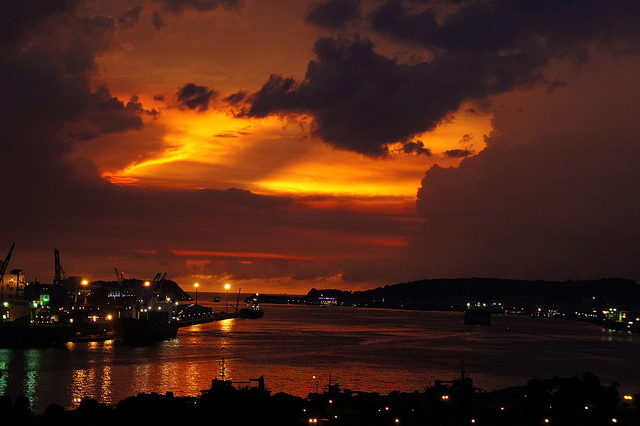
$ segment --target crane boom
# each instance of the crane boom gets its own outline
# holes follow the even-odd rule
[[[60,261],[59,250],[54,248],[55,275],[54,278],[54,284],[61,284],[63,278],[68,281],[68,277],[66,273],[62,267]]]
[[[15,242],[14,242],[11,247],[0,269],[0,281],[1,283],[9,263],[15,244]]]

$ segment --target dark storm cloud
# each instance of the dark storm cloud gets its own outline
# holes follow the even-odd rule
[[[405,10],[403,0],[390,0],[373,13],[370,19],[373,28],[391,35],[399,39],[417,43],[435,53],[447,53],[465,51],[481,52],[487,54],[510,54],[519,49],[546,55],[563,55],[571,52],[581,54],[585,52],[584,41],[593,40],[605,44],[621,39],[637,41],[640,32],[636,24],[640,16],[640,7],[638,2],[594,0],[574,2],[543,0],[525,2],[517,0],[450,2],[460,6],[440,23],[434,9],[428,8],[420,13],[413,14]]]
[[[31,1],[1,3],[5,11],[10,5],[9,16],[14,16],[25,27],[13,26],[14,37],[2,40],[0,54],[0,113],[2,119],[0,134],[6,154],[0,162],[7,163],[6,173],[11,174],[15,168],[29,164],[40,170],[47,170],[49,165],[71,150],[72,142],[65,133],[66,128],[85,113],[92,105],[89,77],[96,69],[95,57],[109,48],[114,34],[115,26],[113,19],[101,16],[81,17],[72,14],[71,3],[59,2],[58,8]],[[64,35],[56,38],[50,37],[52,33]],[[15,154],[21,158],[21,162],[15,162]]]
[[[577,6],[551,1],[523,2],[513,1],[452,3],[459,6],[443,22],[429,6],[422,13],[412,14],[405,10],[403,1],[393,0],[380,7],[371,17],[371,25],[375,30],[392,35],[395,39],[422,46],[431,57],[430,61],[413,64],[404,64],[376,53],[372,42],[359,38],[350,40],[323,38],[317,41],[314,49],[317,59],[309,63],[305,79],[301,81],[273,75],[257,94],[248,115],[256,117],[289,113],[312,114],[315,122],[314,133],[333,146],[372,156],[386,155],[389,143],[409,140],[417,134],[433,129],[442,119],[459,108],[465,101],[482,99],[520,87],[545,82],[541,74],[552,58],[570,57],[582,63],[587,57],[586,42],[609,46],[620,40],[636,45],[639,37],[640,3],[626,2],[587,1]]]
[[[239,7],[241,4],[241,0],[153,0],[156,2],[161,4],[164,9],[172,13],[179,14],[188,9],[193,9],[201,12],[214,10],[220,7],[231,9]]]
[[[0,44],[13,43],[17,41],[23,36],[25,32],[40,20],[57,12],[66,12],[72,10],[78,2],[78,0],[62,0],[58,1],[42,0],[4,0],[0,2]]]
[[[250,112],[251,116],[261,117],[274,113],[312,113],[315,120],[315,134],[334,146],[372,156],[386,155],[388,143],[406,140],[419,133],[432,129],[448,114],[455,111],[466,100],[502,92],[516,86],[537,81],[541,77],[533,71],[542,64],[536,59],[523,54],[512,57],[490,56],[467,52],[438,57],[431,61],[413,65],[402,64],[375,53],[373,44],[368,40],[358,39],[354,40],[323,38],[316,42],[314,51],[318,59],[309,63],[304,81],[299,82],[273,75],[256,95]]]
[[[426,224],[413,241],[412,247],[423,276],[453,277],[468,276],[492,276],[529,279],[578,279],[622,276],[637,280],[640,276],[637,259],[640,248],[640,226],[637,218],[640,213],[640,169],[636,166],[640,160],[639,123],[636,118],[640,105],[639,97],[628,95],[640,91],[637,77],[640,61],[638,54],[627,59],[598,53],[579,75],[571,79],[570,84],[549,94],[541,87],[534,92],[505,97],[502,108],[497,109],[493,123],[494,131],[486,140],[487,147],[476,155],[463,160],[458,168],[445,169],[435,166],[427,172],[418,193],[417,207]]]
[[[445,151],[445,155],[448,157],[453,158],[463,158],[472,155],[474,152],[470,150],[462,149],[452,149],[454,150],[449,150]]]
[[[144,111],[141,104],[137,101],[137,97],[133,97],[131,101],[126,104],[118,99],[111,96],[109,89],[105,86],[100,86],[95,92],[91,94],[89,106],[74,123],[70,125],[70,135],[75,138],[81,140],[93,139],[103,134],[107,134],[121,132],[132,129],[141,129],[143,124],[139,114]]]
[[[138,23],[143,7],[141,6],[137,6],[125,11],[118,17],[118,21],[123,27],[128,29],[134,27]]]
[[[249,93],[245,91],[241,91],[236,93],[235,93],[223,98],[223,101],[231,105],[236,106],[240,105],[247,101],[250,97]]]
[[[422,141],[418,141],[416,142],[409,142],[404,144],[403,147],[403,152],[407,153],[407,154],[411,153],[422,154],[427,156],[431,156],[432,155],[431,151],[427,148],[425,148],[423,143]]]
[[[20,16],[25,26],[14,32],[15,38],[0,40],[0,116],[0,137],[5,155],[0,157],[0,169],[4,194],[15,199],[25,198],[25,204],[38,203],[38,196],[46,198],[55,191],[49,187],[55,182],[61,188],[69,181],[71,168],[67,157],[79,140],[141,127],[140,114],[153,114],[153,111],[145,111],[135,96],[125,103],[111,96],[107,87],[101,87],[92,93],[90,78],[97,70],[96,57],[114,46],[115,32],[115,19],[104,16],[81,16],[71,7],[72,3],[47,2],[36,12],[39,2],[26,1],[22,2],[4,2],[0,7],[11,6],[10,15]],[[90,170],[95,167],[86,163],[81,169]],[[48,3],[56,3],[58,7],[49,7]],[[28,177],[23,170],[29,170]],[[55,209],[52,202],[52,215]]]
[[[360,0],[328,0],[324,2],[316,2],[312,4],[309,11],[304,18],[306,22],[311,23],[326,28],[335,29],[344,28],[347,23],[360,17]]]
[[[189,83],[178,90],[177,97],[181,105],[189,109],[195,110],[196,108],[199,112],[203,112],[208,109],[210,100],[215,99],[218,94],[215,90],[210,90],[204,86],[199,86],[192,83]]]

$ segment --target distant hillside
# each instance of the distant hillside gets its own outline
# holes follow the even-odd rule
[[[484,278],[461,278],[457,279],[439,279],[425,280],[389,285],[371,290],[351,292],[338,290],[322,290],[312,289],[305,298],[316,299],[321,295],[325,297],[334,297],[342,304],[362,306],[399,307],[410,309],[464,309],[466,303],[475,301],[487,303],[493,301],[500,302],[504,306],[516,306],[530,308],[541,305],[546,307],[557,306],[588,306],[599,307],[607,305],[633,307],[640,306],[640,287],[635,281],[620,278],[583,281],[530,281]]]

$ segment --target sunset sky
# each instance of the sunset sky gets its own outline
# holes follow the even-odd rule
[[[425,278],[478,277],[567,280],[611,277],[640,278],[640,2],[625,1],[297,0],[4,0],[0,4],[0,182],[3,203],[0,213],[0,259],[16,243],[9,269],[23,268],[29,281],[52,282],[56,248],[66,274],[91,280],[115,279],[114,267],[128,277],[151,278],[160,271],[189,291],[197,281],[202,291],[221,291],[225,282],[246,292],[305,294],[311,287],[357,290]]]

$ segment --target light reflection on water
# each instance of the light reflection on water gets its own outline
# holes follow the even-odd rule
[[[35,412],[43,412],[51,402],[72,408],[85,397],[96,398],[100,403],[114,404],[127,397],[143,392],[171,392],[179,396],[198,396],[200,391],[210,387],[212,379],[220,376],[223,358],[226,376],[236,381],[247,381],[264,375],[268,387],[274,392],[286,392],[301,396],[322,388],[331,379],[350,389],[381,392],[422,390],[438,379],[449,380],[459,374],[461,360],[477,386],[488,390],[525,383],[529,378],[578,375],[591,370],[607,384],[614,380],[627,387],[630,394],[640,390],[640,373],[635,365],[640,346],[640,335],[607,331],[595,325],[540,318],[495,316],[490,327],[465,327],[460,313],[400,311],[348,308],[324,308],[300,306],[265,305],[265,318],[254,320],[235,319],[181,328],[176,339],[145,347],[120,346],[112,342],[70,343],[62,347],[24,350],[0,349],[0,394],[29,396]]]

